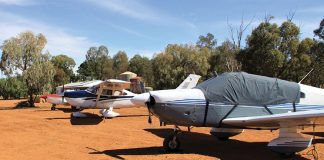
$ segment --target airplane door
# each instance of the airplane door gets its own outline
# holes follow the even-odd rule
[[[190,113],[190,118],[193,124],[193,125],[202,126],[203,126],[204,119],[204,115],[206,106],[206,104],[200,105],[202,104],[197,104],[193,106],[193,109],[191,115]]]

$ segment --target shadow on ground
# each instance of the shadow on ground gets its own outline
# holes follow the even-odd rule
[[[103,121],[103,118],[96,114],[88,113],[82,113],[88,116],[86,117],[80,118],[72,117],[72,114],[70,118],[70,123],[73,125],[96,125]]]
[[[319,137],[323,137],[324,139],[324,132],[301,132],[304,134],[310,135],[314,135]]]
[[[73,125],[96,125],[103,121],[103,118],[98,115],[90,113],[82,113],[88,116],[87,117],[77,118],[72,116],[72,114],[68,117],[61,117],[49,118],[45,118],[48,120],[63,120],[70,119],[70,123]]]
[[[36,110],[38,112],[50,112],[61,111],[65,113],[70,113],[74,112],[74,110],[70,108],[60,108],[56,107],[56,110],[51,110],[49,107],[48,109]]]
[[[140,114],[138,115],[120,115],[117,117],[115,118],[119,118],[120,116],[120,118],[131,117],[144,117],[149,115],[145,114],[146,115],[142,114],[144,115]]]
[[[196,154],[208,156],[226,160],[249,159],[259,159],[266,160],[281,159],[277,154],[270,151],[267,147],[267,142],[246,142],[237,140],[219,141],[214,137],[208,134],[189,132],[185,132],[179,137],[181,144],[181,151],[177,154]],[[119,159],[125,159],[121,156],[126,155],[150,155],[173,154],[177,153],[165,153],[162,147],[162,140],[161,142],[161,146],[157,147],[131,148],[121,149],[105,150],[101,151],[90,147],[86,147],[92,151],[88,154],[103,154]],[[159,137],[164,138],[174,131],[171,129],[145,129],[145,131],[149,132]],[[292,159],[306,159],[297,155]]]
[[[29,101],[26,101],[22,100],[22,101],[14,103],[15,105],[16,106],[8,107],[0,107],[0,110],[9,110],[24,109],[36,109],[41,107],[34,106],[30,106],[28,102]]]
[[[318,144],[319,143],[323,144],[324,142],[324,132],[303,132],[301,133],[313,136],[314,135],[318,137],[322,137],[321,138],[317,138],[313,139],[313,144]]]

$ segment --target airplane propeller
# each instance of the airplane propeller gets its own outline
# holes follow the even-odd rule
[[[153,115],[153,114],[150,109],[151,109],[154,104],[156,103],[154,98],[149,91],[149,98],[147,102],[145,102],[145,104],[147,107],[149,115],[148,116],[148,123],[152,124],[150,123],[152,123],[151,115]]]
[[[64,94],[65,90],[64,84],[63,82],[62,95],[62,102],[64,102],[64,98],[65,98]]]
[[[150,109],[151,109],[156,102],[155,101],[154,97],[152,96],[151,92],[147,92],[149,93],[145,93],[139,94],[134,96],[131,100],[132,103],[140,106],[146,106],[148,110],[149,115],[148,119],[148,123],[152,123],[151,116],[153,114]]]

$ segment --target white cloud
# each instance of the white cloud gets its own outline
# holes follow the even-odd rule
[[[105,9],[110,12],[114,12],[128,17],[140,20],[147,22],[151,22],[156,24],[170,26],[174,26],[184,28],[186,28],[197,31],[197,29],[196,25],[191,22],[173,16],[163,12],[156,8],[152,8],[151,6],[145,5],[144,2],[139,1],[141,0],[133,0],[129,1],[121,0],[111,0],[107,1],[101,0],[85,0],[85,1],[98,7],[104,8]]]
[[[324,13],[324,6],[322,5],[323,6],[318,6],[314,7],[306,8],[298,10],[297,11],[297,12],[302,13]]]
[[[133,30],[126,27],[125,27],[118,25],[113,24],[109,24],[109,25],[118,30],[134,35],[140,37],[148,39],[154,39],[151,37],[146,35],[139,32]]]
[[[31,5],[35,4],[34,0],[0,0],[0,5],[2,4],[9,5],[13,5],[24,6]]]
[[[123,15],[139,19],[143,20],[147,20],[154,21],[159,20],[159,17],[150,9],[134,0],[130,1],[118,0],[111,0],[107,1],[97,0],[87,0],[90,2],[96,5],[107,9],[110,11],[116,12]]]
[[[33,20],[28,19],[8,12],[0,11],[0,40],[1,42],[9,38],[17,35],[22,32],[27,31],[32,31],[36,34],[40,33],[44,34],[47,39],[47,44],[45,49],[49,51],[52,55],[65,54],[71,57],[76,61],[77,65],[83,61],[85,56],[84,56],[89,47],[98,45],[96,43],[91,41],[86,37],[80,36],[76,36],[68,33],[63,29],[59,27],[52,26]]]

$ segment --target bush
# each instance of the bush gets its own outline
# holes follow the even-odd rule
[[[13,78],[6,78],[0,79],[0,96],[2,96],[4,100],[5,99],[19,99],[22,97],[26,97],[27,95],[27,89],[25,85],[20,78],[16,77],[11,77]]]

